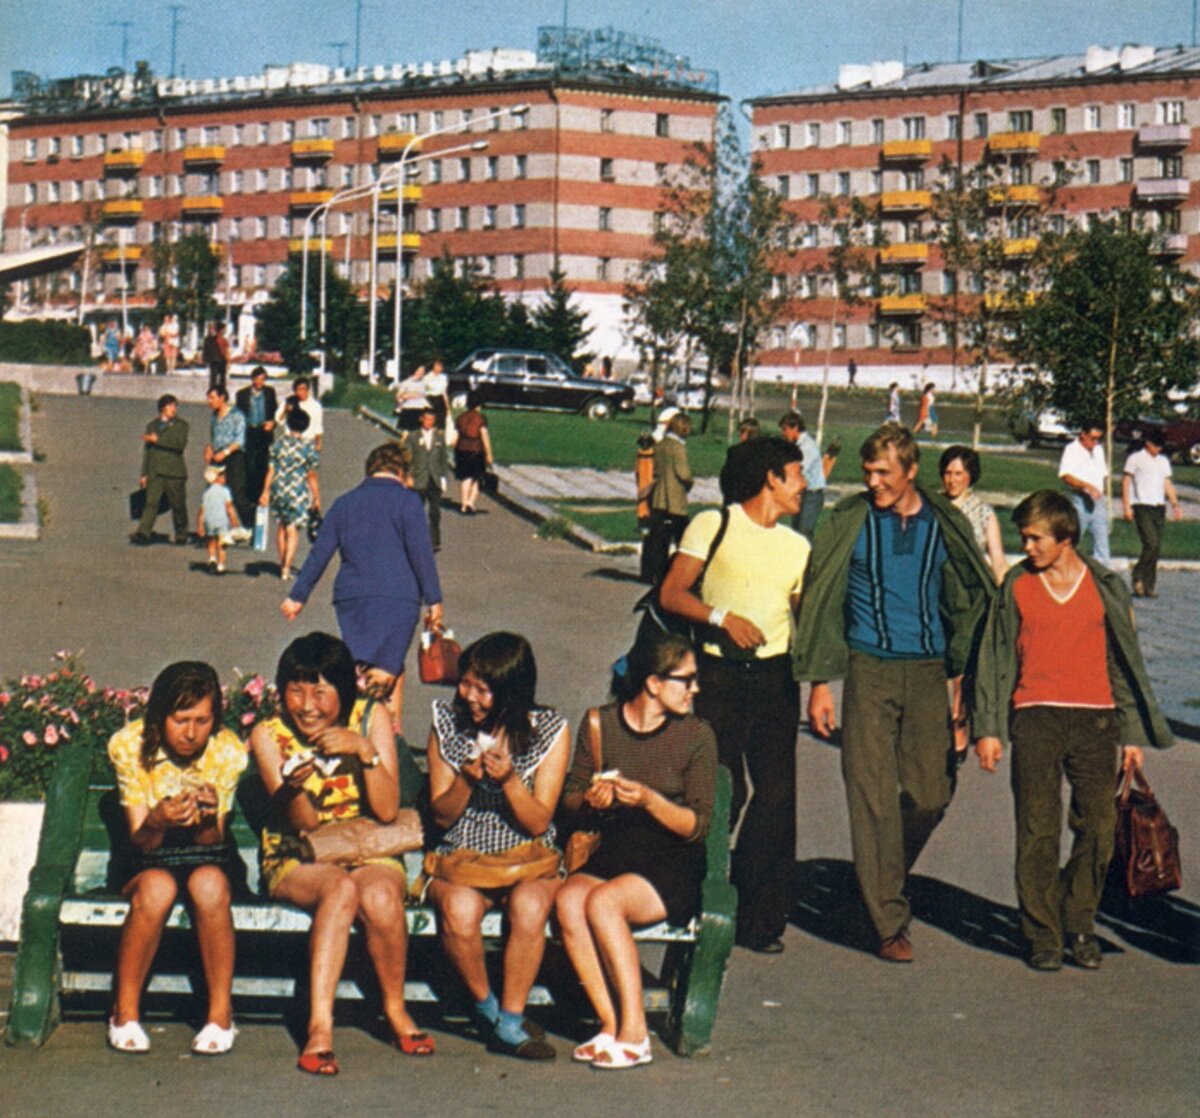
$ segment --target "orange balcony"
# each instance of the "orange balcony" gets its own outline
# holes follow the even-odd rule
[[[1014,313],[1022,307],[1030,307],[1036,302],[1037,296],[1035,292],[1029,291],[1020,297],[1003,292],[989,292],[984,294],[982,300],[983,304],[987,309],[997,313]]]
[[[416,138],[414,133],[404,132],[389,132],[379,136],[377,142],[377,150],[380,158],[397,158],[402,155],[406,147]],[[415,151],[419,145],[414,145]]]
[[[900,243],[888,245],[880,249],[879,260],[881,264],[923,264],[928,260],[930,247],[928,243]]]
[[[104,156],[104,167],[106,172],[121,173],[136,172],[143,167],[145,160],[145,151],[141,149],[129,149],[118,151],[107,151]]]
[[[193,145],[184,148],[183,157],[184,163],[190,165],[213,165],[223,163],[227,151],[223,145]]]
[[[334,142],[332,138],[323,137],[294,140],[291,144],[291,154],[294,161],[323,161],[332,158],[334,151]]]
[[[142,200],[135,198],[119,198],[117,199],[107,199],[103,202],[102,211],[104,218],[112,220],[135,219],[142,216],[144,206]]]
[[[881,153],[882,160],[886,162],[923,162],[932,157],[932,141],[927,139],[886,141],[882,146]]]
[[[210,214],[223,212],[223,198],[217,195],[210,195],[187,196],[182,199],[182,209],[185,214]]]
[[[289,196],[289,204],[292,209],[310,209],[329,202],[333,198],[334,192],[328,189],[300,191],[292,192]]]
[[[101,256],[104,264],[119,267],[123,258],[126,266],[133,266],[141,261],[143,252],[142,246],[136,245],[127,245],[123,247],[108,247],[102,250]]]
[[[1035,184],[1020,184],[1018,185],[999,185],[988,188],[988,201],[991,206],[1014,205],[1037,205],[1041,203],[1042,197],[1041,187]]]
[[[928,209],[932,201],[932,193],[928,190],[904,190],[885,192],[881,195],[881,207],[884,212],[907,212]]]
[[[405,233],[399,234],[391,233],[389,234],[381,234],[378,238],[378,248],[381,253],[394,254],[397,249],[397,240],[399,239],[401,250],[405,252],[415,252],[420,249],[421,241],[421,233]]]
[[[317,253],[324,252],[328,254],[333,253],[334,243],[333,238],[310,237],[307,243],[309,253]],[[303,237],[290,239],[288,243],[289,252],[293,254],[303,253],[305,244]]]
[[[1003,243],[1003,253],[1006,258],[1018,258],[1030,256],[1036,251],[1039,242],[1037,238],[1028,237],[1024,238],[1006,239]]]
[[[1040,150],[1041,133],[1035,132],[1009,132],[995,134],[988,139],[987,144],[989,153],[1006,155],[1035,154]]]
[[[402,196],[405,204],[416,204],[421,200],[423,187],[419,184],[407,184],[402,189]],[[381,204],[394,206],[397,201],[397,192],[394,188],[381,192],[380,197]]]
[[[923,314],[926,309],[926,298],[924,294],[917,293],[895,294],[882,296],[880,302],[880,314],[892,316],[914,316]]]

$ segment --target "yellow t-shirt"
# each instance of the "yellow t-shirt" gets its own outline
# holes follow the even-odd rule
[[[810,550],[809,541],[781,522],[768,529],[754,523],[738,504],[730,506],[727,530],[704,576],[700,597],[705,603],[749,619],[763,632],[766,642],[755,651],[757,659],[785,654],[789,650],[794,620],[790,598],[799,595]],[[698,514],[687,527],[679,550],[704,562],[720,524],[720,510],[711,509]],[[704,652],[720,656],[719,645],[705,641]]]
[[[218,815],[225,815],[231,810],[239,779],[248,764],[248,749],[232,730],[221,728],[212,735],[203,753],[189,765],[179,766],[161,746],[148,770],[141,763],[143,720],[136,720],[116,733],[109,740],[108,753],[116,772],[121,805],[125,806],[142,805],[152,809],[160,800],[179,794],[188,782],[213,784],[218,794]]]

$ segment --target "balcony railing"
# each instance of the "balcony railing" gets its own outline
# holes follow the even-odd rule
[[[881,196],[881,208],[886,212],[912,211],[928,209],[932,201],[932,193],[928,190],[905,190],[899,191],[884,192]]]
[[[405,252],[414,252],[420,250],[421,240],[421,234],[412,232],[399,234],[392,233],[378,235],[378,245],[380,253],[395,254],[397,247],[397,240],[399,239],[401,250]]]
[[[119,199],[108,199],[103,202],[102,211],[104,217],[108,219],[120,220],[140,217],[143,212],[143,201],[135,198],[121,198]]]
[[[1180,201],[1188,199],[1190,188],[1190,181],[1186,178],[1152,178],[1139,180],[1136,184],[1136,196],[1139,201],[1155,202],[1160,201]]]
[[[1033,237],[1011,238],[1003,241],[1003,253],[1005,257],[1014,258],[1026,257],[1033,254],[1038,246],[1038,238]]]
[[[309,209],[329,202],[333,197],[334,191],[327,189],[300,191],[292,192],[289,196],[289,204],[292,209]]]
[[[334,153],[334,142],[332,138],[321,137],[295,140],[291,144],[291,154],[293,159],[299,161],[322,161],[331,158]]]
[[[882,160],[886,162],[919,162],[928,160],[932,155],[932,141],[927,139],[899,140],[887,141],[882,145],[881,154]]]
[[[880,262],[884,264],[902,264],[923,263],[928,260],[930,246],[926,243],[898,243],[885,246],[880,250],[879,257]]]
[[[220,213],[223,209],[223,197],[209,194],[182,198],[182,210],[188,214],[211,213]]]
[[[1029,291],[1020,296],[1002,292],[988,292],[983,295],[982,302],[987,309],[997,313],[1014,313],[1022,307],[1030,307],[1036,302],[1037,296],[1035,292]]]
[[[106,152],[104,156],[104,169],[109,172],[126,172],[139,170],[143,167],[145,159],[145,151],[141,149],[128,149],[130,150],[112,151]]]
[[[120,267],[123,258],[126,266],[136,265],[142,259],[143,249],[141,245],[127,245],[123,247],[108,247],[102,250],[102,259],[105,264]]]
[[[1038,205],[1042,200],[1042,194],[1041,187],[1035,184],[1020,184],[1016,185],[998,185],[988,188],[988,201],[990,205],[998,207],[1005,205]]]
[[[323,239],[318,237],[309,237],[308,242],[308,252],[313,253],[319,253],[323,251],[327,254],[332,253],[334,248],[334,239],[329,237]],[[301,237],[289,239],[288,245],[290,253],[297,254],[304,252],[305,240]]]
[[[407,184],[401,188],[404,204],[415,204],[421,200],[423,187],[419,184]],[[395,206],[397,199],[397,192],[394,188],[380,193],[380,204]]]
[[[989,152],[996,154],[1036,154],[1040,147],[1041,134],[1037,132],[1017,132],[999,133],[991,136],[987,142]]]
[[[1177,124],[1148,125],[1140,128],[1137,134],[1137,145],[1142,148],[1176,148],[1189,146],[1190,140],[1190,125],[1181,123]]]
[[[185,164],[198,165],[209,165],[222,163],[225,159],[226,151],[224,145],[195,145],[185,147],[183,157]]]
[[[885,315],[900,316],[922,315],[926,309],[926,298],[924,294],[918,293],[909,294],[894,294],[882,296],[880,302],[880,312]]]
[[[1188,245],[1188,235],[1184,233],[1167,233],[1161,235],[1155,244],[1154,250],[1157,255],[1164,256],[1178,256],[1186,252]]]
[[[377,149],[380,157],[398,157],[415,137],[415,133],[403,132],[389,132],[379,136],[377,142]],[[418,145],[414,145],[415,151]]]

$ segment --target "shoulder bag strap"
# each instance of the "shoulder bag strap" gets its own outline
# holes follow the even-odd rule
[[[730,515],[729,505],[721,505],[721,518],[719,527],[711,543],[701,572],[691,591],[699,597],[706,571],[712,562],[727,531]]]

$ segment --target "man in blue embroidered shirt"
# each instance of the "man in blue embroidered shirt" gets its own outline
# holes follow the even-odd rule
[[[227,390],[221,386],[210,389],[206,395],[207,403],[212,411],[210,444],[205,447],[205,465],[221,465],[225,468],[226,484],[232,495],[240,522],[243,526],[254,524],[254,506],[246,496],[246,466],[244,453],[246,442],[246,420],[242,412],[230,405]]]
[[[838,724],[829,680],[844,677],[842,758],[855,866],[863,899],[879,939],[879,956],[889,962],[911,962],[910,907],[904,892],[908,872],[943,815],[952,795],[956,753],[967,748],[966,718],[962,707],[962,676],[971,663],[994,585],[966,518],[945,499],[916,485],[919,449],[908,428],[887,422],[866,440],[860,450],[866,491],[839,502],[818,534],[804,588],[793,649],[795,678],[813,682],[808,711],[812,731],[829,738]]]

